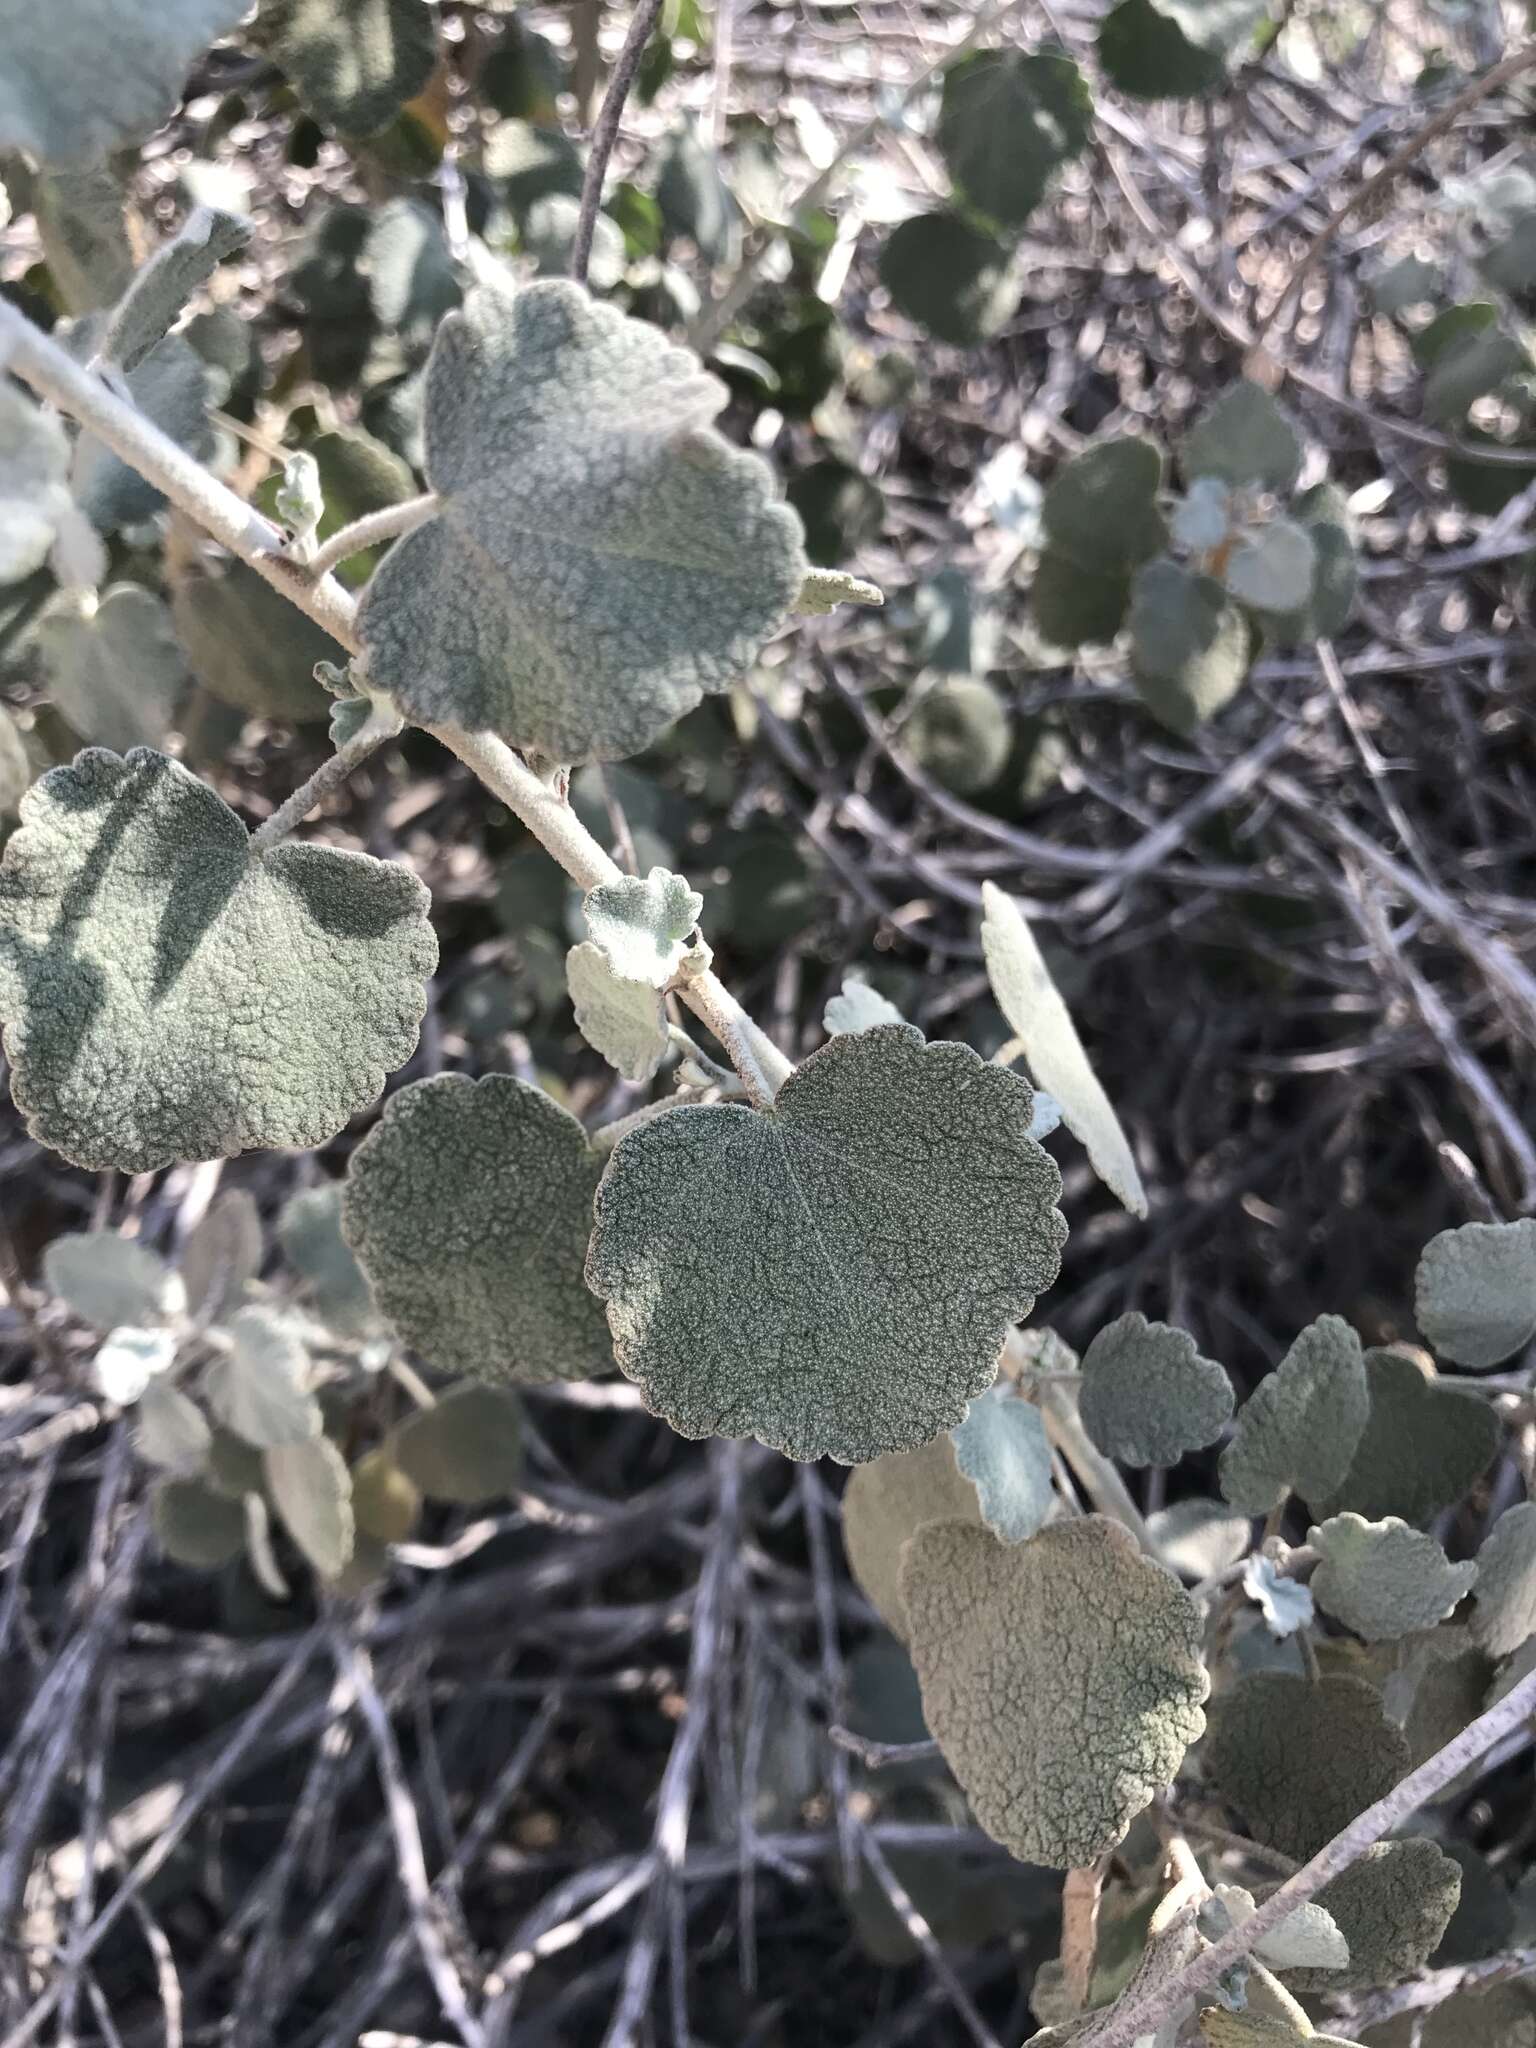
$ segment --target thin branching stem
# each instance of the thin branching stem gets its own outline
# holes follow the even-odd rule
[[[352,738],[342,745],[251,834],[251,849],[260,855],[280,843],[328,796],[341,787],[359,764],[402,729],[400,720],[393,714],[376,710]]]
[[[616,60],[607,91],[596,122],[589,149],[570,264],[570,277],[577,283],[586,284],[596,221],[607,169],[618,134],[624,108],[648,40],[661,8],[662,0],[638,0],[623,45]]]
[[[322,577],[353,556],[383,542],[394,539],[417,528],[437,513],[441,501],[436,493],[428,492],[362,516],[340,528],[314,552],[306,566],[306,573],[312,577]]]

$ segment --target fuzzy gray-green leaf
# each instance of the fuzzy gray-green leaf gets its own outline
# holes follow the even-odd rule
[[[710,426],[726,392],[691,356],[565,281],[540,281],[512,295],[481,287],[440,327],[427,377],[427,478],[444,500],[439,516],[395,544],[368,590],[358,619],[375,684],[390,689],[413,718],[491,729],[556,761],[612,759],[640,750],[705,694],[728,687],[790,614],[807,570],[795,517],[775,500],[772,476],[757,457],[731,449]]]
[[[583,1285],[582,1267],[600,1164],[578,1122],[539,1090],[509,1076],[443,1075],[407,1086],[392,1098],[376,1128],[353,1155],[345,1187],[342,1224],[383,1312],[403,1339],[438,1369],[496,1381],[580,1380],[611,1368],[612,1356],[601,1310]]]
[[[1377,1844],[1319,1893],[1317,1902],[1331,1915],[1348,1943],[1349,1960],[1342,1971],[1293,1966],[1286,1969],[1286,1983],[1301,1992],[1347,1991],[1394,1984],[1422,1968],[1438,1946],[1455,1909],[1462,1885],[1459,1866],[1430,1839],[1419,1836]]]
[[[1224,576],[1228,591],[1242,603],[1260,611],[1279,614],[1294,613],[1306,605],[1311,594],[1318,560],[1309,530],[1295,521],[1281,518],[1256,529],[1233,550]]]
[[[1203,1733],[1208,1679],[1202,1660],[1200,1612],[1172,1576],[1143,1556],[1124,1527],[1095,1515],[1049,1526],[1026,1543],[1006,1547],[984,1528],[943,1521],[919,1528],[906,1545],[900,1580],[926,1719],[983,1827],[1020,1859],[1061,1869],[1088,1864],[1117,1844],[1131,1821],[1175,1775],[1187,1746]]]
[[[1476,1563],[1450,1564],[1438,1541],[1392,1516],[1373,1523],[1346,1512],[1310,1529],[1308,1539],[1321,1559],[1310,1583],[1315,1599],[1324,1610],[1367,1641],[1393,1640],[1416,1630],[1431,1628],[1453,1610],[1479,1576]]]
[[[42,688],[80,739],[120,751],[139,745],[156,746],[164,740],[191,680],[168,610],[160,598],[135,583],[112,586],[92,608],[66,592],[49,602],[28,639],[38,659]]]
[[[1526,1218],[1503,1224],[1470,1223],[1438,1233],[1423,1250],[1415,1279],[1415,1315],[1422,1334],[1437,1353],[1457,1364],[1480,1370],[1491,1368],[1518,1352],[1536,1336],[1536,1219]]]
[[[427,1497],[471,1506],[510,1495],[520,1483],[523,1459],[521,1409],[517,1396],[508,1388],[471,1384],[449,1389],[431,1408],[419,1410],[396,1429],[390,1442],[393,1455],[408,1479]]]
[[[127,391],[135,407],[159,429],[199,461],[207,461],[214,452],[213,430],[208,418],[207,367],[183,335],[173,334],[158,342],[127,377]],[[71,488],[80,507],[100,532],[107,534],[151,516],[165,504],[163,494],[120,457],[88,433],[82,432],[75,444],[71,467]],[[76,330],[84,338],[97,336],[97,321]]]
[[[205,1385],[209,1405],[218,1421],[243,1441],[260,1449],[303,1441],[320,1433],[321,1411],[306,1387],[309,1365],[306,1351],[285,1320],[272,1309],[254,1305],[238,1309],[227,1326],[228,1349],[216,1356],[207,1369]]]
[[[293,1195],[279,1214],[276,1232],[286,1260],[303,1281],[312,1310],[329,1328],[354,1339],[377,1335],[381,1323],[366,1278],[342,1232],[343,1188],[338,1182],[326,1182]]]
[[[1336,1316],[1322,1316],[1299,1335],[1278,1367],[1261,1381],[1239,1413],[1233,1437],[1221,1454],[1219,1473],[1223,1496],[1246,1515],[1268,1514],[1292,1490],[1309,1502],[1325,1500],[1342,1485],[1366,1424],[1371,1403],[1362,1348],[1353,1328]]]
[[[213,791],[167,757],[139,748],[125,758],[90,748],[32,788],[0,866],[0,1006],[12,1068],[12,1094],[33,1135],[79,1165],[137,1172],[259,1147],[321,1144],[380,1092],[385,1075],[412,1052],[436,955],[424,887],[402,867],[359,854],[290,843],[257,857],[239,820]]]
[[[976,1492],[982,1520],[1004,1543],[1027,1541],[1046,1521],[1054,1504],[1051,1450],[1040,1409],[998,1384],[979,1397],[951,1434],[957,1465]]]
[[[248,1286],[258,1275],[265,1249],[259,1211],[253,1198],[245,1189],[232,1188],[219,1195],[186,1241],[180,1264],[191,1314],[205,1324],[220,1320],[239,1305]]]
[[[1536,1634],[1536,1502],[1527,1501],[1505,1509],[1477,1554],[1478,1574],[1471,1628],[1475,1640],[1490,1656],[1510,1655]]]
[[[1302,443],[1295,425],[1283,407],[1265,389],[1244,379],[1231,386],[1214,401],[1192,428],[1183,446],[1183,464],[1188,477],[1214,476],[1236,485],[1258,485],[1284,492],[1294,484],[1302,460]]]
[[[0,587],[20,581],[45,563],[70,500],[65,482],[69,466],[70,446],[59,418],[45,412],[23,391],[7,380],[0,383]]]
[[[566,975],[577,1027],[590,1045],[625,1079],[638,1084],[653,1078],[668,1047],[668,1028],[664,1001],[658,990],[639,980],[620,979],[597,944],[585,942],[570,949],[566,957]]]
[[[184,1303],[183,1285],[156,1254],[143,1245],[108,1232],[70,1233],[53,1240],[43,1255],[43,1276],[49,1289],[77,1315],[104,1332],[121,1325],[150,1325],[175,1312]]]
[[[219,574],[196,574],[178,582],[171,604],[176,630],[200,682],[218,701],[255,716],[278,718],[298,723],[328,719],[332,698],[313,677],[317,663],[345,664],[346,653],[334,639],[241,561],[232,561]]]
[[[884,1455],[852,1470],[842,1500],[844,1546],[854,1579],[892,1633],[905,1643],[909,1631],[898,1581],[904,1544],[918,1528],[933,1520],[980,1521],[981,1511],[976,1487],[960,1470],[955,1446],[949,1434],[944,1434],[910,1452]]]
[[[582,905],[591,938],[617,978],[661,990],[676,974],[703,906],[703,897],[689,886],[685,878],[658,866],[645,877],[626,876],[588,891]]]
[[[1249,638],[1246,621],[1215,579],[1159,556],[1139,571],[1132,586],[1130,620],[1133,671],[1138,690],[1155,718],[1186,738],[1231,700],[1244,679],[1248,666]]]
[[[0,149],[22,149],[45,162],[87,162],[138,139],[170,117],[193,60],[215,40],[231,31],[248,8],[248,0],[55,0],[43,23],[33,0],[0,0]]]
[[[241,1503],[220,1493],[197,1478],[169,1478],[154,1489],[151,1512],[156,1535],[164,1552],[177,1562],[202,1569],[218,1568],[239,1554],[245,1539],[245,1521]]]
[[[150,1379],[136,1408],[135,1447],[147,1462],[174,1473],[196,1472],[205,1461],[213,1438],[207,1419],[194,1400],[162,1376]]]
[[[433,11],[418,0],[263,0],[250,38],[288,75],[305,106],[320,123],[347,136],[367,137],[387,127],[404,103],[421,93],[431,75],[437,51]]]
[[[1187,1452],[1215,1442],[1232,1414],[1234,1392],[1222,1366],[1200,1355],[1191,1335],[1166,1324],[1151,1323],[1140,1313],[1132,1310],[1098,1333],[1083,1358],[1080,1405],[1083,1424],[1099,1451],[1131,1466],[1172,1465]]]
[[[1498,1417],[1482,1396],[1469,1390],[1440,1386],[1411,1359],[1389,1350],[1373,1349],[1364,1354],[1371,1409],[1352,1462],[1336,1493],[1324,1501],[1309,1496],[1312,1512],[1325,1517],[1348,1508],[1372,1521],[1392,1514],[1420,1526],[1443,1508],[1461,1499],[1494,1457],[1500,1434]]]
[[[852,975],[844,976],[840,993],[828,1000],[824,1007],[823,1026],[829,1036],[862,1031],[884,1024],[907,1022],[897,1007],[866,982]]]
[[[222,260],[244,248],[252,238],[252,223],[241,216],[202,206],[195,208],[177,234],[158,248],[133,276],[124,295],[108,318],[102,353],[124,371],[135,370],[178,321],[192,297],[207,281]]]
[[[891,1025],[834,1038],[797,1068],[766,1115],[732,1104],[682,1107],[632,1131],[615,1146],[598,1192],[587,1282],[606,1302],[618,1361],[651,1406],[684,1435],[753,1435],[797,1458],[857,1463],[918,1445],[961,1420],[967,1403],[991,1385],[1004,1332],[1056,1276],[1066,1228],[1055,1206],[1061,1183],[1054,1163],[1028,1135],[1033,1096],[1021,1081],[956,1044],[927,1045],[912,1027]]]
[[[1030,53],[1004,48],[977,50],[946,67],[938,129],[938,141],[954,181],[977,210],[1002,224],[1018,228],[1042,199],[1054,174],[1087,146],[1092,130],[1092,105],[1087,86],[1075,62],[1061,50]]]
[[[318,1573],[327,1578],[337,1578],[352,1555],[355,1537],[350,1474],[336,1446],[325,1436],[315,1437],[266,1449],[262,1460],[267,1490],[289,1535]]]

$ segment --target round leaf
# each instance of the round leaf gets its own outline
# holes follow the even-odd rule
[[[1474,1563],[1451,1564],[1438,1542],[1394,1517],[1372,1522],[1347,1512],[1310,1529],[1308,1540],[1322,1558],[1310,1583],[1317,1604],[1367,1641],[1392,1640],[1416,1630],[1430,1628],[1451,1613],[1479,1575]]]
[[[1045,494],[1041,514],[1050,546],[1081,569],[1102,577],[1122,576],[1156,554],[1165,542],[1165,528],[1156,502],[1162,479],[1162,456],[1149,440],[1116,436],[1094,445],[1062,467]]]
[[[1314,1513],[1326,1516],[1347,1508],[1372,1521],[1393,1514],[1416,1526],[1463,1497],[1493,1458],[1499,1439],[1499,1422],[1486,1400],[1475,1392],[1438,1386],[1413,1360],[1387,1350],[1370,1350],[1364,1357],[1371,1409],[1353,1459],[1338,1492],[1326,1500],[1308,1499]]]
[[[1188,477],[1215,476],[1236,485],[1260,485],[1281,492],[1290,490],[1301,467],[1302,446],[1299,434],[1289,415],[1270,394],[1252,381],[1240,380],[1220,395],[1195,424],[1184,442],[1183,463]]]
[[[0,0],[0,149],[22,149],[42,161],[87,162],[138,139],[170,118],[191,64],[213,41],[230,32],[248,9],[248,0],[55,0],[43,25],[31,0]]]
[[[229,1350],[216,1357],[208,1367],[205,1382],[208,1403],[219,1423],[246,1443],[262,1448],[299,1442],[319,1434],[321,1427],[320,1407],[306,1389],[310,1361],[303,1346],[282,1317],[268,1308],[253,1305],[238,1310],[228,1324]]]
[[[1019,227],[1039,202],[1055,172],[1085,149],[1092,131],[1092,101],[1078,66],[1061,51],[1026,54],[1013,48],[975,51],[946,68],[937,137],[952,177],[975,207],[1004,225]]]
[[[600,1166],[579,1123],[539,1090],[508,1076],[443,1075],[405,1087],[391,1099],[375,1129],[353,1155],[345,1186],[342,1225],[382,1311],[405,1342],[440,1370],[495,1380],[531,1381],[586,1378],[611,1368],[612,1356],[601,1311],[583,1284],[582,1267]]]
[[[1231,700],[1246,677],[1249,654],[1249,632],[1241,613],[1229,602],[1219,582],[1165,558],[1155,559],[1138,572],[1132,586],[1130,621],[1133,675],[1140,693],[1155,718],[1184,738]]]
[[[1084,1051],[1065,1004],[1054,983],[1033,934],[1015,902],[991,882],[983,882],[982,943],[992,990],[1012,1031],[1020,1040],[1032,1075],[1058,1105],[1067,1128],[1083,1143],[1096,1173],[1132,1215],[1147,1216],[1146,1196],[1127,1139]]]
[[[515,1395],[505,1388],[471,1384],[449,1390],[433,1407],[416,1412],[393,1433],[390,1449],[403,1474],[429,1498],[474,1506],[510,1495],[520,1483],[523,1461],[521,1408]]]
[[[376,134],[392,122],[403,103],[416,97],[426,86],[436,59],[433,12],[418,0],[263,0],[250,37],[290,78],[306,108],[325,126],[357,138]]]
[[[879,254],[879,275],[897,310],[941,340],[966,349],[1000,334],[1018,305],[1020,285],[1017,269],[1005,247],[955,213],[939,212],[915,216],[899,225],[887,239]]]
[[[945,1521],[920,1528],[908,1543],[900,1577],[926,1719],[984,1829],[1022,1860],[1062,1869],[1091,1863],[1118,1843],[1132,1820],[1175,1775],[1188,1745],[1201,1737],[1208,1680],[1202,1661],[1200,1612],[1171,1575],[1142,1556],[1128,1530],[1099,1516],[1048,1526],[1027,1543],[1005,1547],[985,1529]]]
[[[732,1104],[682,1107],[627,1134],[614,1149],[599,1189],[586,1277],[606,1303],[618,1361],[650,1406],[686,1437],[752,1435],[795,1458],[860,1463],[890,1451],[912,1449],[962,1419],[967,1403],[991,1385],[1005,1330],[1056,1277],[1064,1235],[1057,1167],[1028,1135],[1033,1096],[1021,1080],[955,1044],[927,1045],[912,1027],[891,1025],[832,1039],[793,1073],[766,1115]]]
[[[1355,1990],[1395,1983],[1421,1969],[1438,1946],[1454,1913],[1461,1889],[1460,1867],[1429,1838],[1414,1837],[1377,1844],[1319,1893],[1317,1903],[1327,1910],[1348,1943],[1349,1961],[1341,1971],[1302,1966],[1286,1969],[1286,1983],[1300,1992]]]
[[[772,477],[759,458],[731,449],[709,426],[726,393],[687,353],[564,281],[540,281],[511,296],[481,287],[439,328],[427,380],[427,477],[444,501],[439,516],[396,543],[368,588],[358,617],[374,684],[393,691],[412,718],[495,730],[514,744],[559,761],[618,758],[640,750],[705,694],[728,687],[790,614],[806,570],[794,516],[773,500]]]
[[[191,680],[167,608],[158,597],[136,585],[122,584],[109,589],[89,612],[69,593],[55,598],[41,615],[30,638],[40,663],[40,681],[48,696],[80,739],[121,751],[137,745],[158,746],[170,728]]]
[[[588,891],[582,906],[591,937],[617,978],[663,990],[678,971],[703,905],[703,898],[682,878],[657,865],[646,877],[626,876]]]
[[[245,564],[232,561],[220,575],[196,575],[178,584],[172,595],[172,612],[176,631],[201,684],[219,701],[251,715],[300,722],[328,719],[333,698],[313,678],[317,663],[345,664],[347,656],[337,642]]]
[[[620,980],[597,945],[587,942],[571,948],[566,957],[566,974],[577,1026],[585,1040],[625,1079],[638,1084],[653,1078],[668,1047],[668,1028],[664,1002],[657,990],[637,980]]]
[[[1044,1524],[1054,1504],[1050,1445],[1040,1410],[998,1384],[974,1402],[965,1418],[951,1433],[956,1463],[974,1488],[984,1524],[1005,1543],[1024,1542]]]
[[[957,1451],[949,1435],[941,1435],[914,1451],[883,1456],[853,1469],[842,1499],[844,1545],[854,1579],[892,1633],[905,1642],[909,1633],[899,1585],[902,1551],[907,1539],[928,1522],[951,1520],[975,1523],[981,1518],[977,1489],[959,1469]]]
[[[421,1493],[413,1481],[397,1464],[388,1448],[382,1447],[367,1453],[351,1467],[351,1498],[358,1535],[382,1544],[408,1540],[417,1523],[421,1509]]]
[[[1478,1553],[1475,1604],[1471,1622],[1472,1635],[1487,1654],[1497,1657],[1514,1653],[1536,1632],[1536,1502],[1526,1501],[1504,1511]]]
[[[138,1401],[135,1446],[146,1462],[173,1472],[193,1473],[206,1461],[213,1435],[202,1411],[192,1399],[162,1377],[150,1379]]]
[[[1318,556],[1308,529],[1293,520],[1277,519],[1260,528],[1234,549],[1227,566],[1225,581],[1231,595],[1248,606],[1270,613],[1292,613],[1304,607],[1312,594]]]
[[[1132,1310],[1096,1335],[1083,1359],[1080,1398],[1081,1419],[1093,1443],[1106,1455],[1132,1466],[1171,1465],[1189,1451],[1215,1442],[1233,1413],[1233,1391],[1224,1368],[1200,1355],[1192,1336]]]
[[[1120,91],[1137,98],[1152,99],[1202,96],[1218,88],[1226,75],[1222,58],[1191,43],[1176,22],[1170,20],[1149,0],[1118,0],[1101,23],[1097,45],[1100,64],[1109,83]]]
[[[1219,1473],[1222,1495],[1246,1515],[1266,1515],[1293,1490],[1311,1503],[1325,1500],[1342,1486],[1366,1424],[1371,1402],[1362,1348],[1353,1328],[1336,1316],[1322,1316],[1298,1336],[1279,1366],[1261,1382],[1239,1413],[1233,1437],[1220,1456]]]
[[[53,1241],[43,1254],[43,1276],[49,1289],[77,1315],[104,1331],[123,1325],[153,1324],[183,1306],[184,1288],[159,1257],[143,1245],[106,1232],[67,1234]]]
[[[1006,702],[992,685],[979,677],[945,677],[928,690],[915,706],[902,737],[918,766],[946,788],[962,795],[973,795],[994,784],[1009,760],[1013,739],[1012,722]]]
[[[1240,1679],[1213,1703],[1204,1758],[1206,1774],[1223,1799],[1246,1819],[1252,1837],[1300,1861],[1313,1855],[1354,1817],[1391,1789],[1408,1768],[1407,1740],[1386,1720],[1378,1691],[1357,1677],[1327,1676],[1315,1681],[1286,1672],[1260,1671]]]
[[[1416,1273],[1415,1312],[1420,1331],[1435,1351],[1452,1362],[1478,1370],[1491,1368],[1523,1349],[1536,1335],[1536,1218],[1504,1224],[1469,1223],[1437,1234],[1423,1250]]]
[[[213,791],[167,757],[139,748],[125,758],[92,748],[33,787],[0,866],[0,995],[14,1098],[34,1136],[79,1165],[137,1172],[259,1147],[321,1144],[380,1092],[385,1074],[412,1053],[436,956],[424,888],[405,868],[354,853],[289,843],[256,857],[241,822]]]
[[[164,1481],[153,1491],[152,1512],[155,1533],[165,1554],[179,1563],[203,1569],[216,1569],[239,1555],[245,1544],[245,1516],[239,1501],[224,1496],[198,1480],[174,1478]]]

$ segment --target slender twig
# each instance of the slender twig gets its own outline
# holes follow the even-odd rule
[[[1279,1886],[1240,1927],[1236,1927],[1191,1962],[1138,1997],[1125,1997],[1082,2036],[1076,2048],[1130,2048],[1140,2037],[1153,2033],[1168,2015],[1212,1984],[1294,1909],[1309,1900],[1536,1710],[1536,1674],[1531,1674],[1335,1836],[1315,1857]]]
[[[1451,129],[1465,112],[1536,66],[1536,42],[1529,42],[1473,81],[1425,123],[1369,177],[1356,187],[1331,213],[1298,260],[1276,302],[1255,328],[1252,347],[1257,350],[1284,309],[1294,300],[1303,281],[1349,219],[1367,205],[1417,159],[1430,144]]]
[[[1065,1875],[1061,1913],[1061,1959],[1064,1991],[1077,2011],[1088,2005],[1097,1946],[1099,1916],[1108,1858],[1103,1856],[1091,1864],[1071,1869]]]
[[[886,1742],[864,1736],[841,1724],[834,1723],[829,1726],[827,1732],[830,1742],[857,1757],[866,1768],[877,1769],[932,1760],[942,1755],[937,1741],[931,1738],[908,1742]]]
[[[576,283],[586,284],[596,220],[607,169],[618,134],[624,107],[636,76],[645,47],[662,5],[662,0],[640,0],[634,10],[626,37],[613,68],[609,85],[593,131],[582,188],[577,226],[571,253],[570,274]]]
[[[332,793],[341,787],[358,765],[401,730],[401,720],[391,712],[374,711],[357,733],[334,753],[251,834],[251,850],[259,855],[277,845]]]
[[[441,502],[436,492],[428,492],[359,517],[342,527],[313,553],[305,567],[309,577],[322,577],[351,557],[385,541],[394,539],[413,530],[435,515]]]

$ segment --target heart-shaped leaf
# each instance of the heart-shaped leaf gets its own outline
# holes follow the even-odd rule
[[[1379,1692],[1361,1679],[1329,1674],[1316,1681],[1287,1672],[1263,1671],[1240,1678],[1213,1703],[1204,1758],[1206,1773],[1219,1794],[1244,1817],[1254,1838],[1301,1861],[1315,1854],[1343,1826],[1388,1791],[1408,1769],[1406,1739],[1385,1717]]]
[[[926,1719],[983,1827],[1021,1860],[1061,1869],[1091,1863],[1118,1843],[1132,1820],[1175,1775],[1187,1747],[1202,1735],[1209,1682],[1202,1660],[1200,1611],[1172,1576],[1143,1556],[1126,1528],[1097,1515],[1048,1526],[1026,1543],[1004,1546],[987,1529],[944,1521],[919,1528],[906,1545],[900,1580]]]
[[[1150,1322],[1132,1310],[1098,1333],[1084,1356],[1079,1400],[1083,1424],[1099,1451],[1130,1466],[1171,1465],[1186,1453],[1215,1442],[1233,1413],[1233,1390],[1224,1368],[1199,1354],[1194,1337],[1169,1325]]]
[[[962,1419],[966,1405],[992,1383],[1005,1330],[1056,1276],[1064,1234],[1056,1166],[1028,1135],[1033,1095],[1022,1081],[957,1044],[925,1045],[916,1029],[892,1025],[832,1039],[791,1075],[766,1115],[732,1104],[683,1107],[633,1130],[615,1146],[599,1188],[586,1278],[607,1304],[617,1360],[650,1405],[686,1437],[753,1435],[793,1457],[856,1463],[917,1446]]]
[[[1292,488],[1301,465],[1302,443],[1298,430],[1285,409],[1262,386],[1243,379],[1229,387],[1205,410],[1185,440],[1182,460],[1188,477],[1215,476],[1237,486],[1257,485],[1283,492]]]
[[[39,661],[41,686],[80,739],[121,751],[138,745],[155,746],[164,740],[191,681],[166,605],[155,595],[135,584],[119,584],[106,591],[95,605],[86,605],[71,594],[60,594],[44,609],[29,639]]]
[[[1042,198],[1055,172],[1085,149],[1092,131],[1092,102],[1085,80],[1074,61],[1060,50],[1033,53],[1005,48],[973,51],[945,70],[937,139],[953,178],[978,211],[1007,226],[1020,227]]]
[[[1278,1367],[1261,1381],[1238,1415],[1233,1437],[1221,1454],[1219,1470],[1223,1496],[1247,1515],[1267,1514],[1293,1490],[1309,1502],[1325,1500],[1343,1484],[1371,1409],[1362,1345],[1352,1328],[1339,1317],[1324,1315],[1299,1335]]]
[[[807,569],[794,516],[774,501],[771,474],[757,457],[731,449],[709,424],[725,400],[724,388],[659,333],[559,281],[540,281],[512,295],[481,287],[440,328],[427,375],[427,477],[444,501],[438,516],[395,544],[367,591],[358,619],[375,685],[391,690],[413,719],[490,729],[553,760],[615,759],[640,750],[705,694],[728,687],[790,614]]]
[[[424,887],[404,868],[359,854],[291,843],[254,856],[244,826],[215,793],[167,757],[139,748],[125,758],[92,748],[30,790],[0,866],[0,1005],[12,1067],[12,1093],[33,1135],[79,1165],[137,1172],[262,1146],[311,1146],[325,1141],[380,1092],[385,1074],[413,1051],[436,953]]]
[[[508,1076],[441,1075],[400,1090],[351,1160],[343,1202],[343,1226],[382,1311],[404,1341],[440,1370],[495,1380],[583,1379],[612,1368],[612,1355],[600,1309],[583,1284],[582,1269],[600,1163],[579,1123],[539,1090]]]

